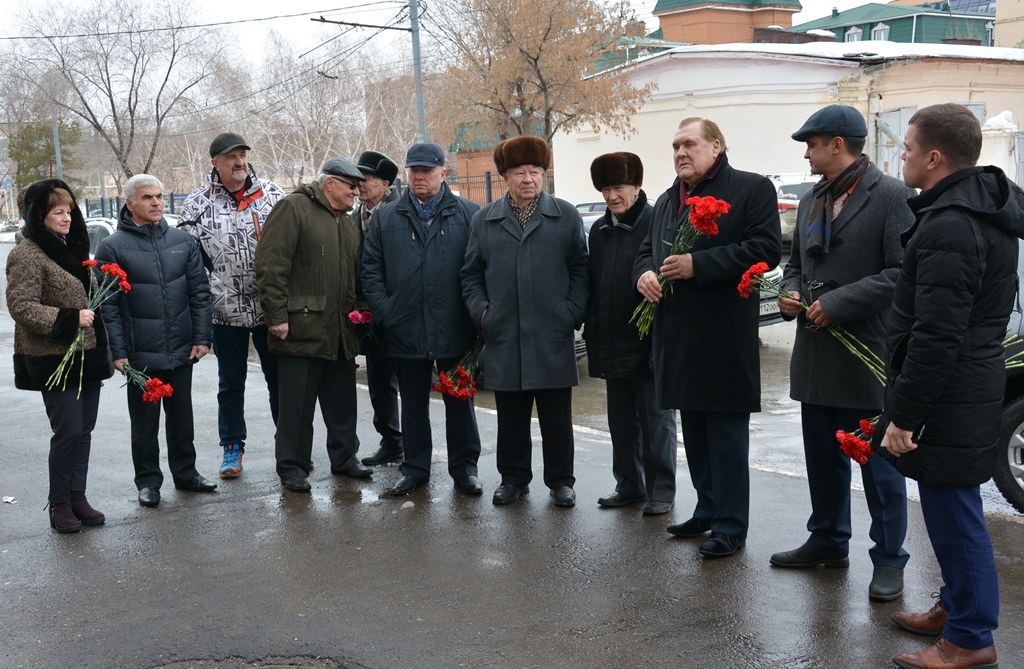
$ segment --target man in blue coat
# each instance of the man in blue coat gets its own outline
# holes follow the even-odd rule
[[[462,299],[460,275],[470,231],[470,220],[480,206],[453,194],[444,181],[446,174],[444,151],[436,144],[413,144],[406,157],[409,189],[398,201],[384,205],[371,222],[364,241],[361,277],[362,290],[376,321],[384,331],[384,354],[393,361],[401,395],[401,428],[405,455],[400,467],[402,475],[390,491],[394,495],[406,495],[429,481],[432,447],[428,398],[437,373],[454,367],[476,339],[476,333]],[[449,472],[459,490],[468,494],[483,493],[476,469],[481,446],[472,398],[463,400],[444,395]]]
[[[811,172],[823,177],[801,200],[791,255],[781,284],[794,298],[779,298],[780,310],[786,319],[799,319],[791,362],[790,395],[801,404],[802,432],[812,512],[806,526],[810,536],[801,547],[772,555],[771,564],[777,567],[847,567],[851,525],[851,460],[838,447],[836,431],[857,431],[860,420],[876,417],[882,408],[883,386],[869,369],[823,328],[831,323],[843,327],[881,358],[884,323],[902,256],[900,234],[912,224],[913,215],[905,200],[914,192],[896,179],[883,174],[862,152],[868,130],[860,112],[850,106],[830,105],[814,113],[792,137],[805,145]],[[903,569],[909,557],[902,544],[907,530],[906,487],[903,477],[879,456],[872,456],[860,467],[871,523],[869,534],[875,545],[868,551],[874,568],[868,596],[873,601],[892,601],[903,592]],[[805,314],[800,299],[810,306]]]
[[[923,191],[908,201],[917,221],[903,236],[906,250],[887,324],[886,341],[890,354],[884,416],[877,434],[885,433],[882,444],[900,472],[918,482],[923,517],[944,582],[932,610],[920,613],[902,611],[892,615],[895,624],[904,630],[938,639],[924,650],[896,655],[894,662],[904,669],[996,667],[998,662],[992,633],[999,623],[999,586],[994,554],[984,515],[979,485],[993,476],[1006,378],[1003,343],[1017,288],[1018,238],[1024,237],[1024,193],[996,167],[976,167],[982,144],[981,126],[970,110],[960,105],[944,104],[921,109],[911,117],[904,141],[904,182]]]
[[[532,478],[531,418],[535,403],[541,431],[544,462],[544,481],[556,506],[570,507],[575,504],[572,414],[572,387],[579,384],[573,332],[582,326],[588,300],[588,255],[580,214],[572,204],[543,192],[543,181],[552,156],[545,140],[532,136],[520,136],[501,142],[494,151],[494,163],[507,182],[509,194],[481,209],[474,217],[462,276],[464,297],[473,321],[486,339],[484,362],[487,388],[494,390],[498,418],[497,463],[502,482],[492,500],[498,505],[512,503],[525,493]]]
[[[212,323],[210,287],[197,242],[185,231],[169,227],[163,216],[162,183],[151,175],[141,174],[131,177],[124,186],[125,199],[117,230],[100,244],[95,257],[100,264],[116,263],[125,271],[132,289],[107,301],[102,307],[115,369],[122,372],[126,364],[171,385],[174,392],[156,404],[143,401],[143,389],[128,383],[127,398],[131,429],[132,454],[139,504],[153,507],[160,502],[161,473],[158,437],[161,402],[166,413],[167,457],[176,489],[208,493],[217,487],[197,472],[191,390],[193,365],[208,353],[212,339]]]

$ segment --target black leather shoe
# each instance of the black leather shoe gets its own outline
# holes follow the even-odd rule
[[[362,465],[357,458],[354,456],[338,467],[332,467],[332,474],[347,476],[354,478],[369,478],[373,473],[373,469]]]
[[[576,496],[572,487],[568,486],[558,486],[550,490],[550,495],[555,505],[562,507],[573,507],[575,504]]]
[[[138,499],[140,505],[147,507],[157,506],[159,503],[161,498],[159,489],[154,487],[145,487],[139,490]]]
[[[398,496],[407,495],[420,487],[426,483],[411,476],[403,475],[389,492],[393,495]]]
[[[710,531],[712,522],[708,519],[700,519],[693,517],[683,523],[669,526],[665,530],[674,536],[684,538],[692,538],[699,537]]]
[[[400,463],[404,458],[404,453],[403,449],[390,447],[381,446],[375,453],[361,460],[362,464],[367,465],[376,466],[383,465],[394,462]]]
[[[776,553],[771,556],[770,561],[771,565],[778,567],[791,568],[825,567],[834,568],[846,568],[850,565],[848,556],[838,551],[831,551],[812,545],[808,542],[794,550]]]
[[[877,602],[887,602],[895,600],[902,595],[904,587],[903,569],[884,565],[875,565],[873,572],[873,576],[869,586],[869,600]]]
[[[306,478],[301,476],[297,476],[286,479],[282,479],[282,485],[287,489],[294,492],[300,492],[307,493],[311,491],[311,486]]]
[[[218,486],[200,475],[197,475],[191,480],[184,482],[175,482],[175,489],[184,490],[195,492],[213,492]]]
[[[643,506],[642,514],[648,516],[662,515],[671,511],[674,505],[673,502],[650,500]]]
[[[528,486],[519,486],[503,483],[495,491],[493,497],[493,504],[498,505],[503,505],[511,503],[519,499],[521,495],[528,494],[529,490]]]
[[[646,501],[645,495],[623,495],[617,491],[598,499],[598,505],[607,508],[613,508],[626,506]]]
[[[481,481],[477,476],[471,475],[455,480],[455,487],[464,493],[474,495],[482,494],[483,488]]]
[[[719,532],[712,532],[709,539],[703,543],[699,549],[699,553],[706,558],[719,558],[731,556],[740,548],[745,545],[745,540],[734,536]]]

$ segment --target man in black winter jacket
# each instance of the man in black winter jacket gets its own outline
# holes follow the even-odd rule
[[[642,188],[643,166],[637,154],[621,152],[605,154],[595,159],[591,166],[592,181],[609,205],[605,215],[593,223],[589,237],[590,263],[590,291],[584,336],[587,347],[589,376],[606,379],[608,421],[612,444],[612,471],[616,484],[614,492],[598,499],[598,505],[607,508],[622,507],[644,502],[643,515],[661,515],[673,509],[675,495],[677,443],[674,411],[658,407],[651,363],[651,340],[640,336],[630,317],[642,298],[631,281],[633,265],[639,247],[649,234],[653,210]]]
[[[906,249],[887,326],[886,339],[890,354],[883,445],[901,473],[918,481],[923,515],[944,582],[935,605],[926,613],[897,612],[892,621],[906,631],[940,638],[925,650],[897,655],[894,661],[899,667],[921,669],[941,666],[947,669],[998,666],[992,633],[998,624],[999,595],[995,559],[983,512],[979,485],[992,477],[1005,381],[1003,341],[1015,294],[1018,238],[1024,236],[1024,194],[995,167],[975,167],[982,144],[981,126],[971,112],[960,105],[944,104],[921,109],[911,118],[904,144],[904,180],[908,186],[921,188],[921,194],[908,200],[917,220],[903,236]]]
[[[121,211],[117,232],[102,241],[95,255],[99,264],[116,263],[125,271],[132,288],[103,304],[103,319],[108,331],[114,367],[121,372],[127,364],[172,386],[173,394],[153,403],[145,402],[142,388],[128,383],[127,398],[131,429],[132,454],[140,505],[157,506],[163,477],[160,467],[158,435],[161,402],[166,413],[167,456],[175,487],[196,492],[210,492],[217,487],[197,472],[191,392],[192,365],[207,354],[212,340],[211,291],[197,242],[185,231],[169,227],[163,217],[162,185],[155,177],[141,173],[127,180],[124,189],[126,202]]]

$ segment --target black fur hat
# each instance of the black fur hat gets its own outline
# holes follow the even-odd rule
[[[31,183],[25,191],[25,218],[24,235],[38,244],[53,258],[53,253],[65,245],[56,241],[53,234],[46,229],[44,221],[50,210],[50,197],[55,189],[60,188],[68,192],[72,200],[70,215],[71,221],[69,233],[65,236],[66,248],[79,261],[88,259],[90,245],[85,220],[74,193],[67,183],[58,179],[47,179]],[[51,249],[54,241],[58,246]]]
[[[635,154],[627,152],[616,152],[600,155],[593,161],[590,169],[593,185],[599,191],[607,187],[623,185],[642,186],[643,176],[643,166],[640,158]]]
[[[510,169],[524,165],[534,165],[547,170],[551,163],[551,151],[547,143],[540,137],[528,135],[524,135],[504,140],[498,144],[494,151],[493,159],[498,172],[503,175]]]

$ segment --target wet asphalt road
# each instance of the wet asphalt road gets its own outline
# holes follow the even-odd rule
[[[89,491],[93,503],[107,514],[107,526],[59,536],[47,527],[45,511],[48,429],[39,394],[14,390],[10,361],[13,325],[3,308],[0,322],[0,408],[0,495],[17,500],[0,506],[0,668],[286,666],[403,667],[890,667],[893,654],[922,647],[929,640],[897,631],[887,620],[901,606],[924,610],[940,583],[916,502],[912,504],[904,601],[871,605],[866,593],[871,571],[864,496],[857,492],[850,570],[785,571],[769,567],[770,554],[802,543],[808,505],[799,447],[799,412],[785,397],[786,325],[763,328],[764,412],[752,421],[752,521],[747,547],[726,561],[704,561],[696,555],[697,541],[670,539],[663,527],[687,519],[695,498],[681,457],[676,510],[664,517],[643,518],[636,507],[603,511],[595,501],[613,488],[600,384],[586,379],[574,398],[578,505],[573,510],[553,507],[540,480],[538,451],[531,495],[508,507],[494,507],[489,499],[499,482],[493,454],[495,419],[487,393],[481,393],[477,411],[485,449],[479,465],[486,492],[480,499],[453,491],[439,442],[430,486],[403,499],[382,495],[399,476],[395,467],[380,468],[370,481],[331,476],[318,424],[312,496],[283,492],[273,471],[272,427],[258,370],[249,378],[249,433],[244,475],[207,495],[175,491],[167,481],[160,506],[149,510],[137,505],[129,452],[124,391],[116,381],[105,386],[94,442]],[[1019,516],[995,512],[988,516],[1001,574],[1002,616],[996,639],[1002,667],[1024,667],[1024,566],[1020,558],[1024,527]],[[220,460],[216,434],[216,361],[211,357],[197,365],[194,392],[200,471],[212,479]],[[360,388],[360,434],[363,455],[376,447],[365,389]],[[434,403],[435,435],[443,435],[440,402]]]

